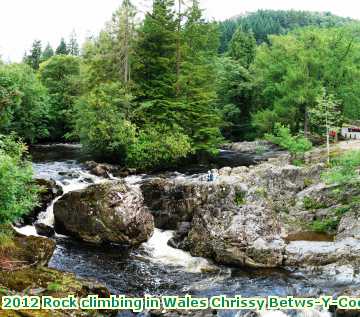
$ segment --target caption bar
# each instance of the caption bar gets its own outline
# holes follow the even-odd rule
[[[161,309],[170,310],[178,309],[189,310],[217,309],[224,310],[276,310],[299,309],[316,309],[320,308],[329,309],[330,306],[336,306],[341,309],[360,309],[360,298],[355,298],[343,296],[336,299],[326,296],[315,298],[280,297],[272,296],[262,298],[260,297],[246,298],[239,295],[232,297],[223,295],[206,298],[200,298],[187,295],[182,297],[178,296],[163,296],[159,297],[147,296],[140,298],[127,297],[123,295],[118,296],[114,295],[107,298],[100,298],[96,295],[91,295],[85,298],[76,298],[73,294],[65,298],[56,298],[49,296],[2,296],[2,309],[5,310],[75,310],[79,309],[88,310],[131,310],[134,312],[141,312],[145,310]]]

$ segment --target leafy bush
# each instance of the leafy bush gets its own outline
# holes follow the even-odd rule
[[[332,160],[331,164],[331,168],[322,175],[324,181],[329,184],[342,184],[358,178],[359,174],[357,170],[360,166],[360,151],[350,151]]]
[[[100,85],[87,95],[80,99],[76,107],[76,131],[84,148],[98,158],[114,161],[121,163],[125,161],[127,154],[127,150],[130,144],[135,142],[136,128],[132,123],[127,120],[125,110],[127,109],[128,99],[121,85],[110,83]]]
[[[32,165],[23,158],[26,153],[26,147],[23,143],[15,141],[14,137],[0,136],[0,224],[10,223],[17,220],[23,215],[32,210],[37,203],[38,187],[33,182]]]
[[[304,153],[312,148],[312,144],[309,140],[304,137],[300,136],[291,136],[290,128],[279,123],[275,124],[275,130],[274,134],[266,134],[265,137],[268,141],[278,145],[284,149],[288,150],[293,156],[296,156]]]
[[[338,227],[339,223],[340,220],[336,217],[334,218],[328,218],[322,221],[318,220],[314,221],[311,225],[311,229],[317,232],[324,233],[328,233],[336,231]]]
[[[11,132],[15,132],[24,139],[32,143],[45,139],[49,136],[49,122],[50,118],[49,109],[49,97],[46,88],[43,86],[33,70],[28,66],[24,64],[12,64],[8,65],[0,66],[0,133],[6,134]]]
[[[179,128],[171,129],[164,125],[156,125],[155,127],[148,126],[139,132],[136,142],[131,144],[128,150],[127,162],[129,166],[132,166],[143,170],[161,166],[162,167],[168,166],[174,163],[178,160],[186,157],[192,152],[191,147],[190,138],[181,132]]]

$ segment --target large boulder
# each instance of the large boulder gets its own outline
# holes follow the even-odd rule
[[[51,258],[55,249],[55,242],[49,239],[45,238],[30,236],[28,237],[20,234],[14,231],[10,228],[5,228],[1,225],[0,231],[5,232],[13,239],[2,246],[2,251],[0,257],[0,271],[10,271],[29,266],[34,267],[43,266],[47,265]]]
[[[275,267],[281,265],[284,243],[280,237],[280,232],[276,213],[268,206],[251,203],[247,204],[244,200],[247,190],[246,184],[242,184],[239,177],[225,176],[214,182],[208,182],[201,177],[197,179],[176,179],[172,180],[158,179],[153,179],[146,182],[141,186],[144,194],[145,200],[153,214],[157,225],[164,229],[177,229],[176,238],[171,243],[175,246],[180,246],[190,251],[193,255],[211,258],[220,263],[256,267]],[[185,237],[184,242],[178,240]]]
[[[142,193],[135,188],[127,186],[124,182],[119,181],[117,182],[109,182],[93,185],[85,189],[68,193],[55,203],[54,207],[55,225],[56,232],[64,234],[92,243],[114,243],[127,244],[131,246],[136,246],[148,240],[153,233],[154,225],[153,217],[144,205]]]
[[[226,167],[217,172],[218,176],[215,182],[206,182],[206,176],[202,175],[197,178],[151,179],[144,182],[141,187],[147,204],[154,216],[158,228],[178,230],[170,244],[185,249],[196,255],[211,258],[220,263],[242,266],[259,267],[278,267],[283,265],[283,256],[286,245],[284,238],[286,233],[283,217],[294,206],[296,194],[308,187],[311,182],[318,182],[324,165],[320,164],[310,167],[298,167],[287,164],[287,157],[281,157],[251,168],[241,167],[232,168]]]
[[[336,240],[341,240],[345,239],[350,238],[358,239],[360,242],[360,207],[358,202],[357,204],[355,204],[350,208],[348,210],[342,217],[339,224],[337,231]]]
[[[208,200],[209,188],[203,185],[207,183],[193,181],[193,180],[181,182],[182,181],[160,178],[154,178],[156,179],[145,180],[141,186],[141,190],[143,194],[145,203],[149,208],[155,219],[155,226],[160,229],[167,230],[175,230],[180,222],[187,222],[192,220],[195,211],[204,203]]]

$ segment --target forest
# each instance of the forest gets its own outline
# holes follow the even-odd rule
[[[186,5],[181,1],[167,0],[154,0],[152,9],[139,19],[139,10],[129,0],[125,0],[100,33],[89,38],[80,46],[74,32],[67,41],[63,38],[56,49],[37,39],[25,54],[22,63],[0,63],[0,133],[18,138],[28,144],[51,142],[78,142],[97,159],[146,170],[170,166],[186,158],[193,158],[203,154],[216,155],[220,145],[228,141],[251,140],[284,130],[293,136],[302,135],[312,142],[324,142],[324,113],[328,114],[333,129],[338,129],[345,122],[360,119],[360,85],[360,22],[326,13],[261,10],[221,22],[206,20],[198,0]]]

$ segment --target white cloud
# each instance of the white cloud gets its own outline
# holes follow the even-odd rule
[[[114,10],[121,4],[121,0],[1,0],[0,5],[0,54],[5,59],[20,60],[24,53],[25,49],[29,49],[34,39],[41,39],[45,44],[48,40],[55,47],[59,42],[61,37],[67,37],[74,29],[81,40],[85,38],[87,34],[97,33],[109,18]],[[355,18],[360,18],[360,2],[353,0],[230,0],[201,0],[203,6],[206,10],[207,16],[219,19],[224,19],[241,13],[253,11],[263,8],[276,9],[294,9],[318,11],[329,11],[342,16],[349,16]],[[152,0],[136,0],[147,4]]]

